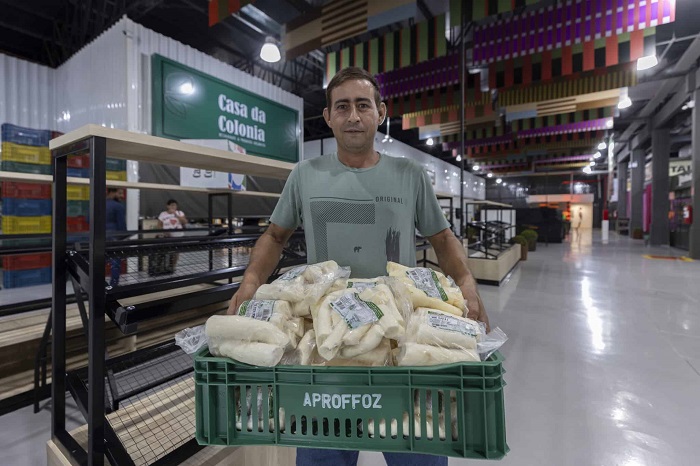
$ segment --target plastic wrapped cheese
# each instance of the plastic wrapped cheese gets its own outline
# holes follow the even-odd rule
[[[328,360],[335,358],[342,349],[344,356],[350,358],[367,352],[377,347],[384,337],[399,339],[405,331],[405,324],[402,316],[396,308],[392,293],[386,285],[379,284],[361,292],[353,288],[338,291],[328,294],[312,313],[319,355]]]
[[[287,333],[270,322],[237,315],[214,315],[207,320],[206,327],[206,332],[209,343],[209,348],[213,355],[215,349],[222,343],[233,340],[266,343],[284,348],[292,347],[291,341]]]
[[[476,349],[481,336],[481,326],[474,320],[453,315],[436,309],[418,308],[411,317],[407,326],[405,341],[436,346],[453,349]]]
[[[464,315],[466,308],[466,303],[459,288],[449,279],[441,273],[431,269],[418,267],[411,268],[392,262],[388,262],[387,271],[390,276],[399,279],[407,286],[414,308],[423,307],[428,307],[445,311],[455,315]]]
[[[425,366],[447,364],[459,362],[480,361],[479,355],[477,351],[473,349],[456,349],[444,348],[436,346],[407,342],[398,348],[397,356],[396,357],[398,366]]]
[[[312,307],[325,295],[336,280],[349,277],[350,269],[346,267],[339,267],[335,261],[326,261],[321,263],[298,266],[286,272],[271,284],[265,284],[259,287],[255,295],[255,299],[267,299],[288,301],[291,305],[291,311],[294,316],[308,316]]]

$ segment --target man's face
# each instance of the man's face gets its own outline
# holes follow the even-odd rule
[[[368,80],[350,80],[333,89],[331,95],[332,102],[331,107],[324,109],[324,117],[332,130],[340,148],[352,153],[361,153],[372,149],[378,125],[383,121],[387,109],[383,102],[378,109],[374,99],[374,88]]]
[[[175,213],[177,209],[177,203],[170,203],[172,204],[168,204],[167,207],[169,213]]]
[[[124,190],[123,189],[119,189],[116,193],[115,198],[120,202],[124,200],[125,196]]]

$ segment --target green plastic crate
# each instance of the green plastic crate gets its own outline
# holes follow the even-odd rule
[[[89,212],[89,201],[85,201],[69,200],[67,203],[67,216],[70,217],[88,216]]]
[[[510,450],[506,444],[502,357],[497,351],[486,362],[423,367],[344,367],[280,366],[269,368],[251,366],[226,358],[212,356],[205,347],[195,355],[196,438],[201,445],[266,445],[394,452],[410,452],[467,458],[500,459]],[[410,422],[417,413],[419,421]],[[433,423],[425,414],[432,414]]]
[[[33,174],[52,175],[53,165],[43,165],[10,161],[2,161],[0,164],[0,170],[5,171]]]

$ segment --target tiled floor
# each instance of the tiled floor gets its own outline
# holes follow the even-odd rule
[[[690,262],[645,259],[644,254],[683,256],[683,251],[645,247],[642,242],[611,234],[610,244],[602,244],[597,232],[584,234],[572,243],[541,245],[520,265],[509,282],[502,287],[480,287],[493,326],[500,326],[511,338],[502,351],[506,358],[506,414],[510,454],[498,464],[524,466],[612,465],[627,466],[687,466],[698,464],[696,449],[700,433],[700,261]],[[44,444],[50,433],[47,412],[34,416],[28,408],[0,418],[0,463],[16,466],[44,464]],[[384,465],[380,454],[361,453],[359,466]],[[485,462],[450,459],[449,466],[463,466]]]

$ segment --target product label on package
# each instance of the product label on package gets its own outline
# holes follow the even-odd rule
[[[413,268],[406,272],[407,276],[412,280],[417,288],[425,292],[430,297],[440,299],[445,302],[448,300],[447,296],[443,288],[440,284],[437,276],[435,272],[426,268]]]
[[[468,323],[456,318],[435,312],[428,311],[428,324],[434,328],[444,330],[460,333],[476,338],[478,334],[478,329]]]
[[[361,292],[367,289],[376,287],[377,286],[377,282],[364,282],[348,281],[347,284],[347,288],[352,288],[356,289],[360,292]]]
[[[383,316],[382,312],[374,303],[362,300],[357,293],[347,293],[336,300],[330,303],[331,308],[340,314],[346,322],[349,328],[354,329],[366,324],[375,322]]]
[[[302,265],[294,268],[286,272],[281,276],[277,279],[286,281],[295,279],[299,276],[305,271],[307,267],[306,265]]]
[[[262,321],[269,321],[271,316],[272,316],[275,300],[248,300],[243,302],[239,308],[238,315],[243,316]]]

